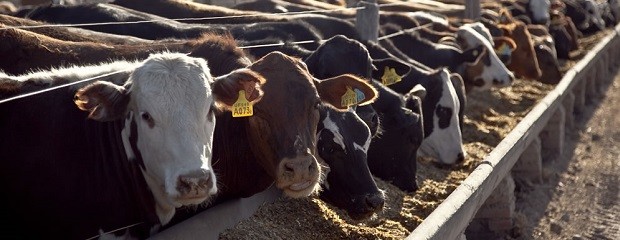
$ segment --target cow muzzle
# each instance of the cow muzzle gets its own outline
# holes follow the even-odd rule
[[[372,194],[356,197],[352,199],[353,204],[351,205],[356,209],[348,209],[348,214],[352,219],[356,220],[360,220],[365,219],[371,216],[375,213],[382,210],[385,203],[385,196],[381,193],[375,193],[377,194]]]
[[[281,161],[278,167],[278,178],[276,179],[277,187],[283,190],[286,195],[293,198],[305,197],[314,192],[318,184],[319,180],[320,171],[317,160],[312,154],[305,154],[304,156],[298,157],[292,159],[286,158]]]
[[[217,192],[217,188],[215,182],[215,177],[211,171],[203,169],[199,169],[201,170],[196,170],[178,177],[176,189],[179,194],[175,201],[183,205],[192,205],[199,204],[205,201],[209,196],[213,195]]]

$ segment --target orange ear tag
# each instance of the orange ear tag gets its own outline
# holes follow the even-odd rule
[[[342,95],[341,100],[341,106],[349,108],[348,107],[358,104],[358,94],[356,94],[356,92],[351,89],[352,88],[348,86],[345,88],[347,88],[346,92]]]
[[[232,116],[235,117],[244,117],[253,116],[253,105],[249,102],[247,101],[244,90],[240,90],[238,95],[239,95],[238,99],[237,100],[233,105],[232,110]]]
[[[394,68],[390,68],[386,66],[384,72],[383,76],[381,77],[382,83],[386,86],[399,82],[402,80],[402,77],[397,74]]]

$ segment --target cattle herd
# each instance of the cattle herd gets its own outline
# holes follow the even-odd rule
[[[620,6],[617,0],[517,0],[483,1],[480,19],[462,20],[463,1],[411,1],[379,0],[379,41],[363,40],[355,27],[355,9],[346,8],[344,1],[264,0],[243,3],[229,8],[180,0],[117,0],[103,3],[19,5],[0,3],[0,187],[5,195],[0,211],[5,224],[0,236],[23,238],[83,239],[116,236],[144,239],[205,209],[231,199],[252,196],[273,184],[291,199],[317,194],[321,199],[345,210],[352,219],[366,219],[384,207],[385,192],[377,187],[373,175],[407,192],[416,192],[416,157],[432,157],[440,167],[460,164],[467,158],[462,133],[467,96],[510,86],[516,78],[556,85],[562,77],[559,61],[573,57],[580,35],[595,33],[620,22]],[[252,116],[232,116],[240,111]]]

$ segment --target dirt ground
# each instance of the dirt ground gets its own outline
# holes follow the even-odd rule
[[[585,112],[576,119],[575,129],[566,133],[565,152],[560,157],[549,157],[544,161],[543,184],[517,184],[517,215],[521,222],[523,234],[517,239],[610,239],[620,239],[620,93],[620,70],[617,75],[604,94],[599,98],[592,99]]]

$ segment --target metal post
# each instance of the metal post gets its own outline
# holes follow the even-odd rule
[[[375,0],[369,0],[365,1],[361,1],[358,3],[358,7],[366,7],[363,9],[358,9],[356,16],[356,28],[360,34],[361,39],[376,42],[378,38],[379,12],[379,8]]]

